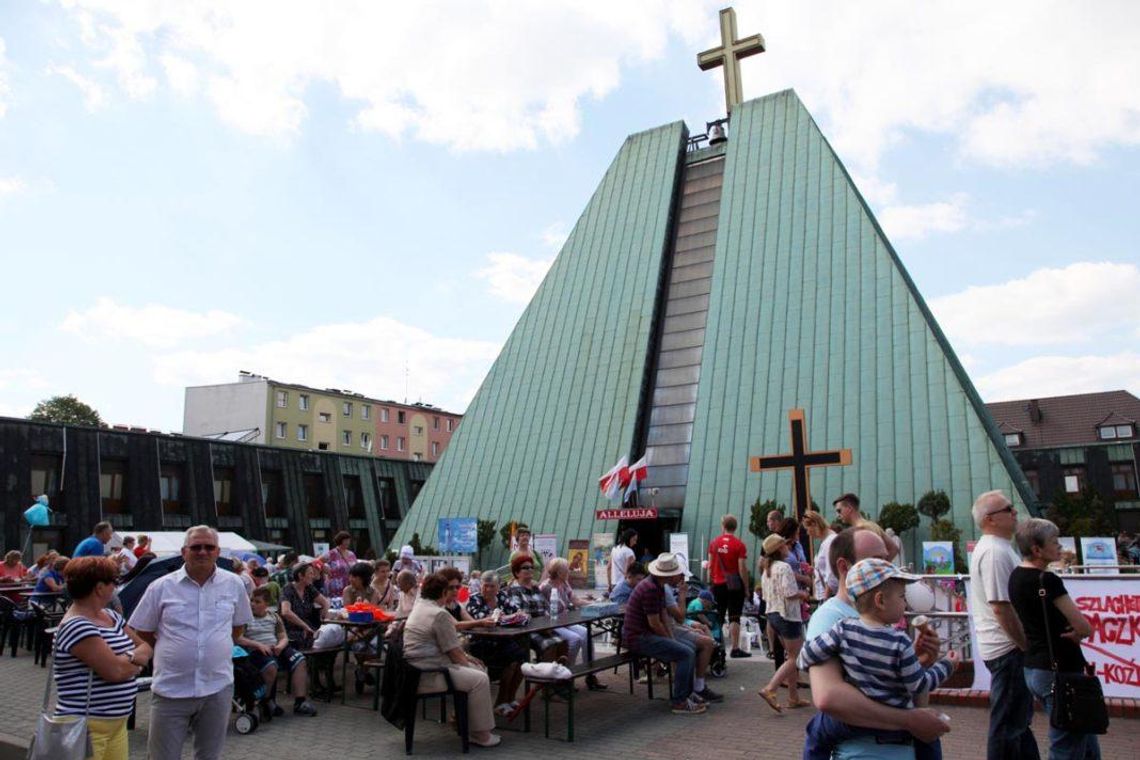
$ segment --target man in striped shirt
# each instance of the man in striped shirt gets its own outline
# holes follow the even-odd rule
[[[904,573],[886,560],[871,558],[856,563],[847,574],[846,587],[849,595],[854,598],[859,617],[841,620],[825,633],[805,643],[799,657],[798,666],[804,670],[837,656],[842,663],[846,679],[871,699],[892,707],[907,709],[914,707],[914,697],[937,687],[952,673],[958,662],[954,653],[925,669],[919,662],[912,642],[905,632],[895,627],[905,611],[905,585],[921,578]],[[809,723],[804,758],[829,757],[834,746],[846,739],[866,733],[863,729],[854,729],[822,713]],[[919,760],[941,757],[941,746],[936,742],[930,745],[916,744],[915,757]],[[887,744],[911,744],[908,734],[896,736],[892,733],[882,738]]]

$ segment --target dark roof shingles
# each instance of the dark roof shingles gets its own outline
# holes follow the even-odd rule
[[[1122,423],[1140,419],[1140,399],[1124,390],[1035,399],[1041,412],[1041,422],[1035,423],[1030,419],[1030,399],[985,404],[995,421],[1003,431],[1021,431],[1024,437],[1022,448],[1032,448],[1105,442],[1098,438],[1097,427],[1111,416]]]

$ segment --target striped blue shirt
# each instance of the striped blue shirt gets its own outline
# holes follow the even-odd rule
[[[53,670],[58,693],[56,713],[60,715],[86,715],[99,718],[117,718],[129,715],[132,710],[137,690],[135,677],[120,683],[109,683],[95,673],[93,678],[90,702],[90,708],[86,710],[88,679],[93,669],[71,654],[71,648],[90,636],[100,636],[117,656],[134,650],[135,645],[125,632],[123,618],[113,611],[105,610],[113,622],[111,627],[98,626],[89,619],[77,616],[65,619],[58,628],[55,637],[55,655]]]
[[[801,650],[797,663],[799,668],[804,670],[838,656],[841,661],[847,680],[876,702],[899,708],[913,708],[913,696],[934,689],[952,674],[952,664],[944,658],[929,668],[924,668],[919,662],[912,642],[905,632],[891,626],[872,626],[857,618],[848,618],[840,621],[823,634],[806,642]]]

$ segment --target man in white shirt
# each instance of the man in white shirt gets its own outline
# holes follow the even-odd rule
[[[972,516],[982,535],[976,545],[970,561],[970,587],[971,613],[975,630],[974,642],[976,657],[984,662],[991,675],[990,703],[991,711],[987,748],[987,760],[1036,760],[1040,757],[1037,744],[1029,728],[1032,717],[1033,699],[1024,678],[1023,657],[1027,644],[1022,626],[1010,602],[1008,586],[1011,573],[1020,563],[1020,557],[1011,544],[1017,525],[1017,514],[1011,502],[1001,490],[982,493],[972,506]]]
[[[130,625],[155,651],[147,756],[152,760],[179,760],[187,731],[193,726],[194,760],[217,760],[221,759],[233,692],[232,647],[253,617],[243,583],[236,574],[216,568],[220,538],[213,528],[197,525],[186,532],[182,549],[184,567],[157,580],[148,587],[130,619]]]

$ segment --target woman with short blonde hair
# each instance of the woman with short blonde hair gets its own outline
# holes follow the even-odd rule
[[[820,541],[818,549],[814,555],[814,562],[812,575],[814,596],[820,601],[824,601],[838,592],[838,580],[831,571],[830,564],[828,559],[831,542],[837,535],[820,512],[813,510],[809,510],[804,513],[801,523],[811,539]]]

